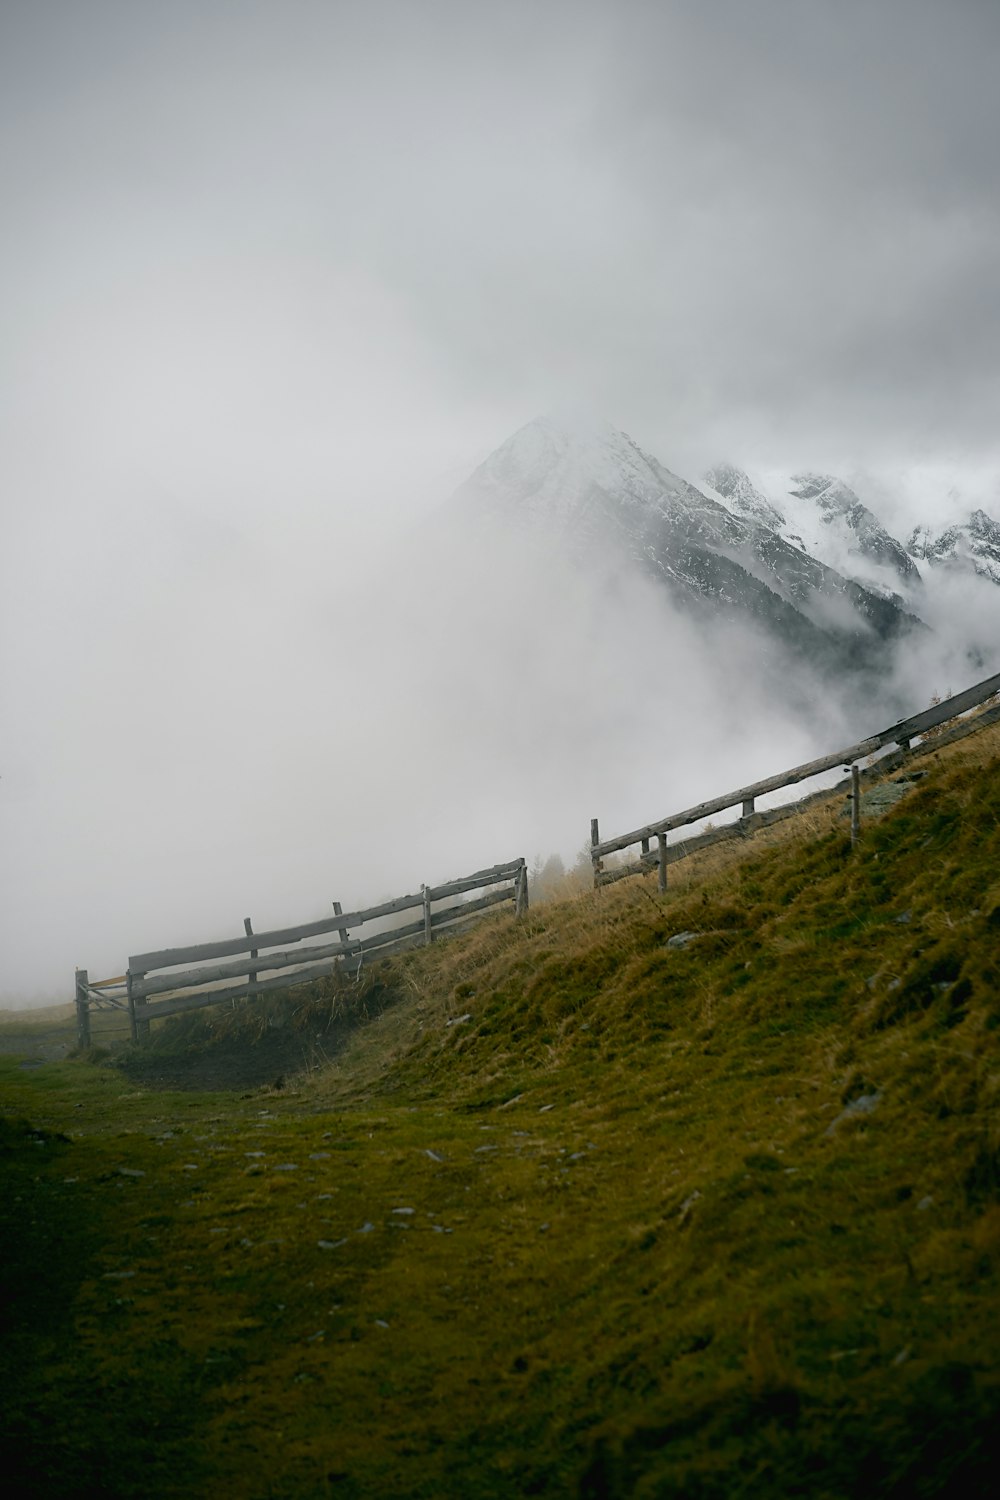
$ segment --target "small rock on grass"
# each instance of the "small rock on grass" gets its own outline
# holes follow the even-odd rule
[[[881,1091],[876,1090],[870,1093],[862,1094],[850,1102],[847,1106],[829,1125],[824,1133],[827,1137],[833,1134],[841,1122],[848,1119],[868,1114],[874,1111],[878,1105],[882,1097]]]
[[[683,949],[698,938],[701,934],[690,931],[685,931],[674,935],[667,940],[666,947],[674,949]]]
[[[678,1217],[681,1224],[685,1224],[690,1217],[692,1211],[696,1203],[702,1196],[699,1190],[694,1190],[684,1201],[680,1208]]]

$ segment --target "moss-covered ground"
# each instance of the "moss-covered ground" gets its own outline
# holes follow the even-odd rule
[[[994,729],[922,763],[929,775],[851,851],[842,823],[831,818],[709,866],[677,866],[665,898],[645,879],[540,907],[521,925],[506,917],[377,968],[360,988],[317,987],[286,1001],[285,1023],[317,1039],[316,1066],[276,1088],[168,1092],[96,1055],[31,1066],[0,1056],[5,1492],[26,1495],[313,1497],[963,1496],[993,1493],[1000,1437],[1000,740]],[[221,1019],[164,1026],[147,1057],[213,1047]],[[274,1010],[241,1015],[246,1048],[260,1044]]]

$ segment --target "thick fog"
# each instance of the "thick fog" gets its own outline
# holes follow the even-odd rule
[[[723,457],[766,475],[806,467],[842,473],[895,533],[1000,506],[997,92],[1000,10],[985,0],[761,3],[369,4],[11,0],[0,9],[0,175],[5,213],[0,266],[0,1005],[69,998],[74,964],[117,975],[131,951],[302,920],[522,854],[576,856],[596,814],[609,835],[877,728],[873,704],[818,697],[748,635],[694,629],[648,584],[615,570],[584,574],[552,546],[478,536],[443,520],[445,500],[479,460],[536,413],[571,402],[600,411],[688,479]],[[928,641],[896,665],[885,698],[913,705],[972,681],[963,646],[1000,640],[999,589],[927,580]]]

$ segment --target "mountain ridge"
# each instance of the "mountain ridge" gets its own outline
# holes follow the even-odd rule
[[[453,501],[465,510],[521,526],[541,526],[579,555],[609,544],[664,584],[673,602],[689,614],[753,623],[786,648],[825,667],[875,667],[888,645],[924,625],[897,594],[846,576],[793,542],[760,517],[777,508],[744,506],[743,513],[673,472],[626,434],[606,423],[572,423],[544,416],[523,426],[495,450],[456,491]]]

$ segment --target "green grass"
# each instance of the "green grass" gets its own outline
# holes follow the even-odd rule
[[[4,1325],[5,1469],[16,1492],[33,1495],[444,1496],[985,1495],[1000,1446],[1000,1116],[1000,737],[987,731],[931,762],[929,777],[850,852],[844,828],[831,818],[735,854],[673,868],[666,898],[641,879],[537,909],[521,927],[508,917],[377,968],[363,993],[318,986],[285,1002],[289,1025],[338,1039],[335,1060],[276,1088],[208,1094],[156,1091],[108,1064],[77,1059],[29,1069],[0,1057]],[[261,1041],[269,1011],[265,1008],[164,1025],[148,1056]],[[684,950],[665,946],[684,929],[704,934]],[[370,1019],[345,1028],[338,1018],[361,1003]]]

